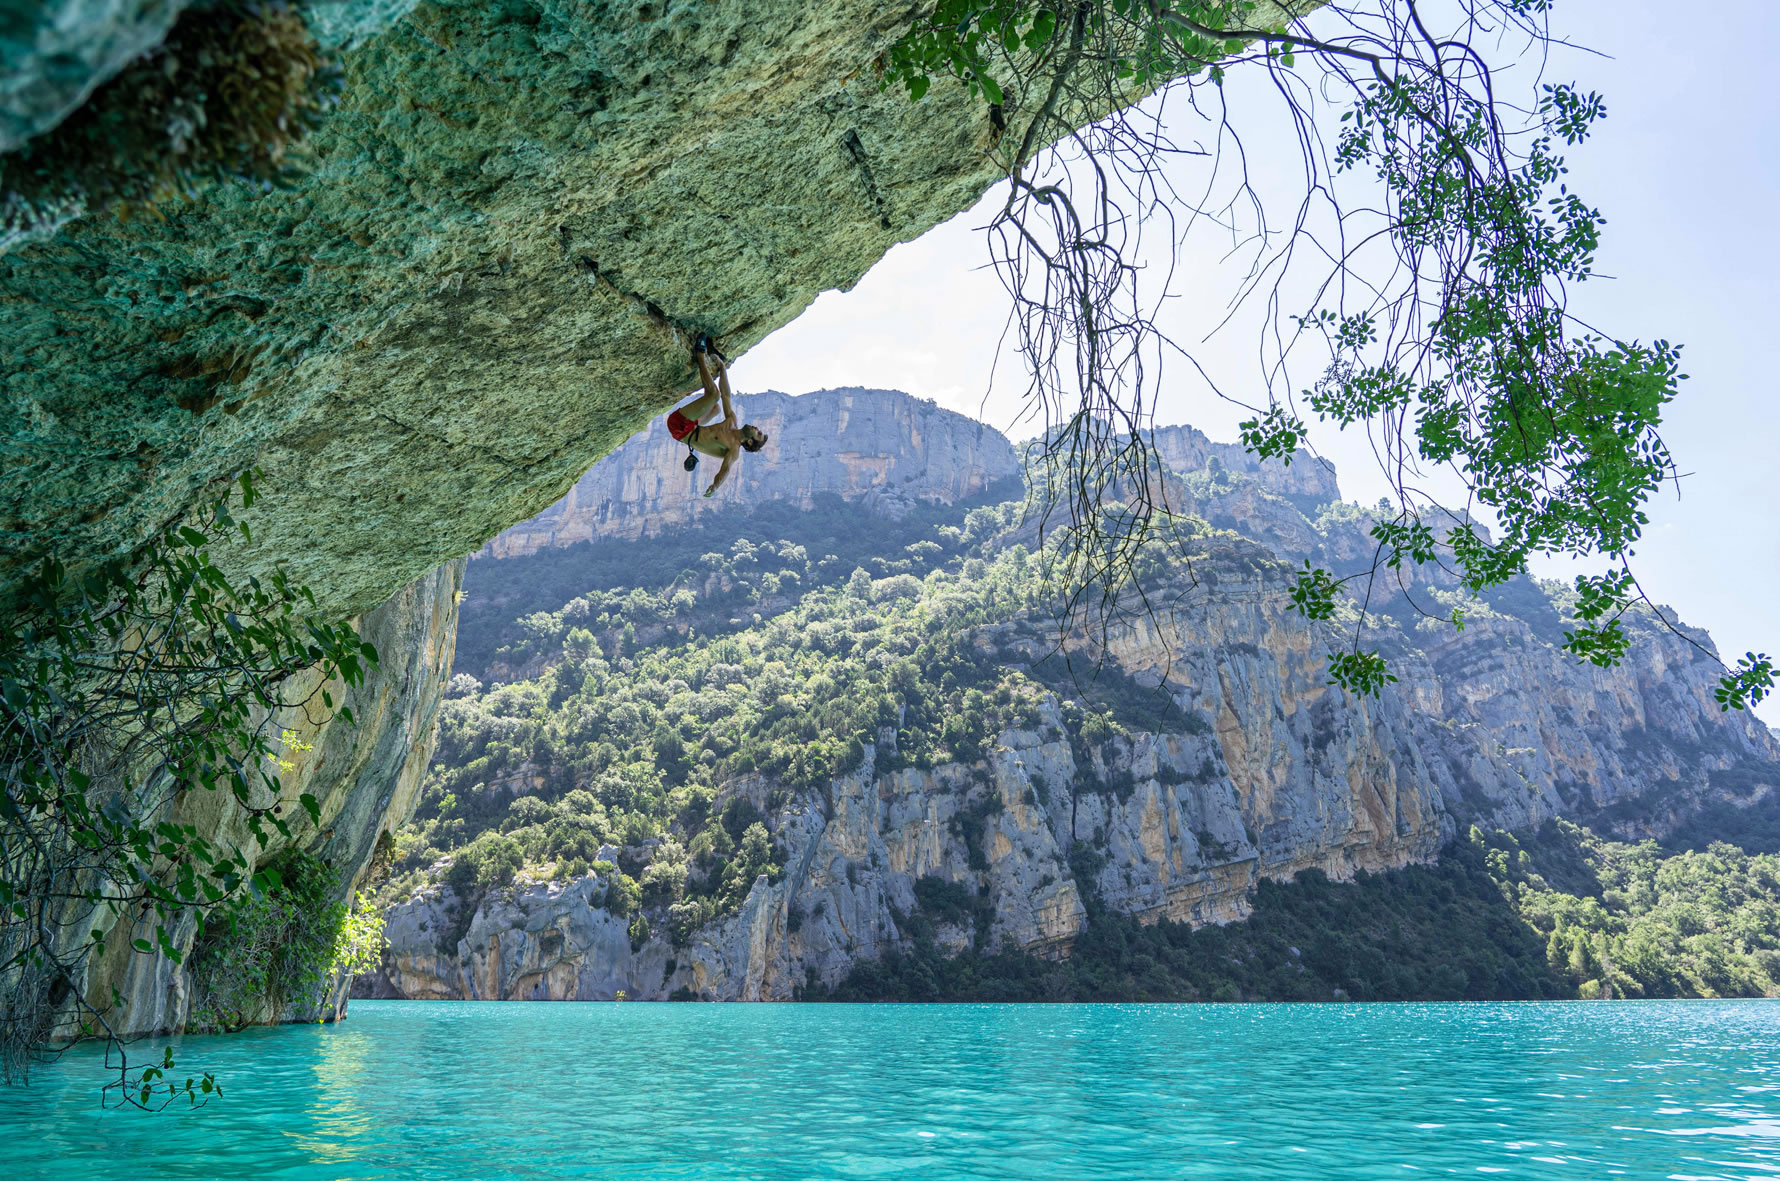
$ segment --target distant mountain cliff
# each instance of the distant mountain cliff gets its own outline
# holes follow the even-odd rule
[[[1183,426],[1157,432],[1170,506],[1206,522],[1153,585],[1155,610],[1113,630],[1107,676],[1080,684],[1048,659],[1056,638],[1029,550],[1037,540],[1015,504],[889,524],[870,507],[959,498],[1011,471],[1014,450],[994,432],[898,393],[850,391],[783,399],[784,459],[756,466],[749,492],[817,506],[778,514],[774,530],[669,530],[701,511],[660,491],[679,466],[662,433],[618,451],[548,515],[504,534],[496,553],[599,536],[597,547],[470,567],[471,605],[506,602],[504,589],[579,570],[577,588],[528,613],[491,666],[510,684],[455,683],[419,820],[404,836],[390,919],[393,944],[375,988],[385,995],[533,999],[672,996],[777,1000],[839,983],[863,963],[904,951],[923,929],[954,950],[1066,953],[1093,921],[1089,900],[1144,922],[1225,923],[1248,915],[1258,884],[1317,869],[1335,879],[1428,861],[1469,825],[1525,831],[1562,816],[1629,838],[1665,834],[1703,811],[1770,806],[1780,778],[1780,745],[1753,717],[1716,708],[1711,661],[1693,644],[1638,616],[1628,661],[1610,671],[1578,664],[1558,649],[1572,606],[1563,589],[1523,579],[1469,602],[1464,632],[1425,617],[1461,600],[1439,569],[1408,572],[1417,603],[1381,595],[1364,643],[1383,648],[1400,680],[1374,700],[1329,686],[1324,655],[1344,639],[1288,609],[1287,585],[1305,557],[1348,570],[1371,552],[1369,512],[1341,501],[1333,470],[1321,462],[1265,463]],[[663,533],[641,548],[622,540],[657,527]]]
[[[691,475],[682,468],[688,449],[669,436],[662,416],[586,473],[562,499],[533,518],[499,533],[476,557],[510,558],[600,538],[636,538],[701,520],[739,505],[785,500],[808,507],[813,494],[832,493],[847,499],[863,498],[876,513],[897,517],[918,501],[951,504],[1018,476],[1019,464],[1013,446],[997,431],[975,420],[899,392],[852,387],[800,395],[752,393],[735,398],[738,415],[767,432],[771,439],[760,453],[742,456],[717,494],[707,500],[701,494],[721,462],[705,455]]]

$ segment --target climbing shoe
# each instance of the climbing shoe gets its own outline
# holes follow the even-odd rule
[[[693,347],[694,354],[702,354],[714,352],[709,336],[705,334],[699,334],[695,340]]]

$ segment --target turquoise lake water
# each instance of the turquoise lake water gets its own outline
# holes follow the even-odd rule
[[[369,1178],[1399,1178],[1414,1174],[1565,1178],[1774,1178],[1780,1175],[1780,1002],[1387,1005],[865,1006],[354,1002],[345,1024],[182,1039],[181,1067],[216,1071],[227,1095],[202,1111],[101,1111],[97,1056],[80,1053],[40,1071],[0,1109],[0,1178]]]

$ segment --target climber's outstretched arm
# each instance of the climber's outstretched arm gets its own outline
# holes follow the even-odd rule
[[[725,423],[732,428],[737,428],[741,425],[731,403],[731,392],[727,374],[727,364],[720,356],[716,361],[718,368],[718,378]]]
[[[719,470],[704,494],[705,497],[711,497],[724,482],[729,473],[735,458],[735,453],[732,449],[724,458]]]

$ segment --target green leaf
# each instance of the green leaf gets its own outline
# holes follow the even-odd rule
[[[319,802],[313,794],[303,793],[299,798],[299,802],[303,809],[308,814],[312,824],[319,825],[321,812]]]
[[[1746,709],[1761,702],[1774,688],[1774,665],[1765,654],[1749,653],[1739,660],[1736,669],[1723,677],[1713,693],[1722,711]]]
[[[1328,569],[1312,568],[1309,561],[1305,559],[1303,571],[1299,572],[1288,592],[1292,608],[1314,621],[1329,620],[1335,612],[1335,593],[1337,585]]]
[[[1339,686],[1349,692],[1364,696],[1378,696],[1384,685],[1397,682],[1398,678],[1389,672],[1387,663],[1377,651],[1363,653],[1356,650],[1329,654],[1330,684]]]

